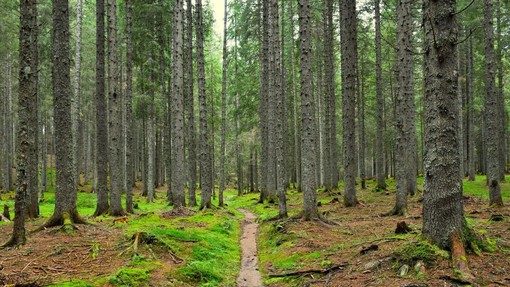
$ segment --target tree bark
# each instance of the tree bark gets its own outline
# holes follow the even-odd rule
[[[19,38],[20,42],[19,51],[19,86],[18,109],[18,127],[16,141],[16,156],[17,188],[15,196],[15,215],[12,235],[9,241],[2,246],[13,246],[24,244],[26,240],[25,217],[26,216],[25,207],[31,204],[27,201],[30,199],[29,191],[30,177],[37,178],[37,174],[32,174],[33,170],[29,165],[34,162],[30,159],[36,143],[31,135],[30,129],[36,129],[38,126],[30,128],[33,124],[33,114],[37,112],[37,104],[36,106],[38,69],[37,56],[37,5],[35,0],[25,0],[20,2],[20,33]]]
[[[55,208],[53,214],[41,228],[49,227],[59,225],[63,225],[65,217],[69,217],[70,220],[75,223],[86,223],[78,214],[76,203],[77,199],[77,192],[73,165],[74,161],[73,139],[71,111],[72,97],[70,77],[70,40],[69,17],[69,5],[68,0],[55,0],[53,4],[52,60],[53,59],[52,71],[54,114],[55,140],[56,174]]]
[[[376,137],[376,169],[377,189],[386,189],[385,175],[386,176],[384,160],[384,98],[382,88],[382,71],[381,40],[380,0],[375,0],[375,35],[376,57],[376,116],[377,120]]]
[[[311,9],[309,0],[299,0],[299,29],[300,51],[300,57],[301,67],[300,71],[301,79],[301,89],[302,141],[301,147],[302,161],[302,187],[304,198],[304,207],[303,218],[306,220],[311,220],[319,217],[317,206],[316,193],[317,186],[316,177],[316,149],[315,126],[315,111],[313,95],[312,49],[311,40],[312,36]]]
[[[291,37],[292,41],[290,50],[291,52],[291,61],[292,93],[293,117],[294,139],[294,162],[295,166],[296,182],[298,186],[298,190],[301,190],[301,161],[300,150],[299,131],[298,102],[296,77],[295,56],[294,27],[294,15],[293,2],[295,1],[290,1],[290,9],[289,18],[290,16]]]
[[[364,54],[361,54],[361,66],[357,75],[358,93],[358,164],[359,172],[361,183],[361,189],[366,189],[366,179],[365,156],[365,150],[366,146],[365,137],[365,110],[364,79]]]
[[[38,83],[39,79],[38,74],[39,67],[38,63],[39,59],[38,46],[38,35],[37,8],[31,7],[28,9],[35,9],[36,16],[31,15],[30,21],[31,19],[30,27],[34,30],[30,32],[30,45],[35,45],[35,48],[31,47],[30,71],[29,73],[33,73],[34,75],[29,76],[34,82],[29,90],[25,91],[32,95],[29,101],[29,120],[27,128],[28,136],[30,139],[30,153],[28,159],[27,171],[29,176],[28,179],[28,187],[27,194],[28,198],[26,206],[27,214],[28,218],[35,218],[39,217],[39,200],[38,195],[39,191],[38,162],[38,144],[39,140],[38,131],[39,123],[38,106]],[[18,128],[17,126],[19,136],[19,125]]]
[[[182,0],[174,0],[173,31],[173,66],[172,113],[172,162],[174,163],[172,167],[172,190],[174,207],[178,208],[186,205],[185,200],[184,188],[185,182],[185,173],[182,164],[185,160],[184,153],[184,130],[183,119],[184,115],[183,106],[183,23],[183,4]]]
[[[499,119],[500,111],[498,97],[495,90],[494,58],[494,40],[493,23],[492,0],[485,0],[484,26],[485,30],[485,125],[487,134],[484,140],[486,142],[487,162],[487,176],[489,187],[489,206],[502,206],[503,202],[501,194],[500,177],[501,162],[500,158],[501,154],[501,135],[504,131]]]
[[[338,173],[337,160],[338,154],[337,150],[336,129],[336,110],[335,71],[334,38],[333,9],[333,0],[326,0],[325,33],[324,61],[325,73],[325,106],[328,111],[326,118],[327,144],[329,144],[329,154],[325,154],[329,161],[328,168],[326,171],[326,187],[329,191],[338,187]]]
[[[109,208],[109,194],[107,185],[108,161],[108,154],[104,154],[104,149],[108,144],[107,109],[107,104],[105,92],[105,25],[104,21],[105,11],[105,0],[98,0],[96,3],[96,87],[95,100],[96,120],[96,158],[95,163],[97,175],[96,178],[96,185],[97,201],[94,216],[99,216],[108,212]]]
[[[261,165],[262,169],[261,174],[261,183],[262,183],[259,203],[263,203],[269,197],[269,156],[269,121],[268,117],[269,113],[268,111],[269,105],[269,91],[268,87],[269,83],[269,42],[267,30],[268,30],[268,1],[262,1],[262,15],[259,39],[259,56],[261,64],[260,79],[260,109],[259,113],[261,130]]]
[[[204,47],[203,18],[202,0],[196,0],[196,27],[197,49],[197,71],[198,87],[200,111],[200,136],[201,140],[200,153],[200,169],[202,198],[201,201],[200,210],[213,207],[211,201],[212,193],[211,154],[208,123],[208,109],[206,93],[205,71],[204,62]]]
[[[276,183],[279,209],[279,218],[287,218],[286,195],[286,185],[287,187],[285,164],[285,148],[284,150],[285,141],[284,136],[286,133],[284,128],[286,119],[284,111],[285,100],[285,95],[282,91],[283,82],[281,82],[282,68],[281,63],[279,39],[279,27],[278,29],[279,17],[278,0],[270,0],[272,35],[271,44],[273,51],[274,63],[273,90],[272,89],[274,103],[275,135],[276,173]]]
[[[189,206],[197,206],[196,197],[197,165],[196,152],[196,146],[197,146],[195,133],[194,104],[194,78],[193,68],[194,70],[193,61],[193,24],[192,7],[191,0],[187,0],[187,25],[186,27],[187,31],[186,46],[185,44],[186,54],[185,58],[186,60],[186,68],[187,74],[186,81],[186,108],[188,124],[187,128],[188,142],[188,160],[189,196]]]
[[[506,165],[507,161],[506,160],[506,141],[508,141],[508,136],[506,126],[507,119],[505,107],[504,84],[503,74],[504,74],[502,49],[503,44],[501,39],[502,35],[501,13],[502,5],[500,0],[497,0],[496,3],[496,37],[497,45],[496,54],[497,80],[497,88],[496,92],[497,98],[497,103],[499,115],[498,115],[500,131],[499,138],[500,154],[499,158],[500,162],[499,176],[500,182],[505,182]]]
[[[147,166],[146,170],[147,172],[145,184],[147,188],[147,202],[153,202],[155,194],[155,148],[156,139],[155,126],[155,117],[154,106],[155,92],[153,86],[155,86],[154,81],[154,70],[149,71],[148,84],[149,88],[147,92],[149,97],[148,102],[148,107],[147,124],[145,142],[146,140],[147,154]],[[152,61],[155,59],[151,59]]]
[[[397,47],[396,62],[398,66],[397,73],[398,87],[395,111],[396,144],[395,161],[395,173],[397,189],[396,194],[396,200],[394,209],[389,213],[393,215],[407,215],[407,195],[414,195],[416,187],[416,151],[415,128],[415,116],[413,64],[413,45],[412,40],[413,34],[412,1],[408,0],[399,0],[397,5]]]
[[[476,172],[475,149],[475,113],[474,104],[473,81],[473,41],[471,37],[468,41],[466,68],[466,83],[467,105],[467,123],[468,137],[467,141],[468,167],[468,181],[475,181]]]
[[[228,7],[227,0],[224,1],[223,38],[222,70],[222,108],[221,117],[222,121],[221,136],[221,148],[220,171],[220,185],[218,201],[219,199],[219,206],[224,207],[224,200],[223,195],[225,188],[225,170],[226,136],[226,112],[227,90],[227,19],[228,15],[227,11]]]
[[[133,204],[133,188],[135,184],[134,168],[135,164],[134,147],[134,141],[133,134],[135,131],[135,122],[132,105],[132,99],[133,95],[132,88],[132,83],[133,75],[132,77],[133,63],[133,44],[132,40],[133,18],[133,4],[132,0],[126,0],[126,89],[125,93],[126,105],[125,107],[126,111],[126,122],[127,126],[126,143],[126,181],[125,185],[127,189],[126,192],[126,212],[130,213],[134,213]]]
[[[356,155],[355,132],[355,101],[356,95],[355,91],[357,63],[357,44],[356,13],[356,4],[354,0],[341,0],[340,5],[341,9],[340,14],[341,54],[342,88],[343,141],[344,151],[343,150],[344,162],[344,205],[348,207],[354,206],[358,204],[355,185],[356,171]]]
[[[118,74],[119,70],[118,65],[117,36],[117,13],[116,9],[117,5],[116,0],[108,0],[107,13],[107,17],[108,25],[107,29],[108,35],[108,95],[109,99],[108,103],[109,115],[109,154],[110,186],[110,208],[109,213],[113,216],[120,216],[124,214],[121,202],[121,195],[123,191],[122,160],[122,151],[121,147],[122,141],[121,116],[122,102],[120,88],[118,82]]]
[[[74,64],[75,62],[74,77],[74,86],[72,108],[73,142],[73,149],[75,153],[74,164],[76,178],[75,179],[77,186],[81,184],[80,179],[80,175],[81,171],[80,167],[81,160],[80,156],[81,154],[82,138],[79,132],[79,125],[81,109],[80,111],[81,85],[81,78],[82,34],[83,12],[83,0],[77,0],[76,13],[76,46]]]
[[[462,185],[460,175],[460,159],[458,151],[458,129],[459,125],[458,112],[459,107],[457,97],[457,52],[455,46],[457,42],[457,27],[455,13],[455,1],[439,1],[425,0],[424,5],[423,21],[425,29],[425,60],[425,93],[424,97],[425,137],[425,157],[424,161],[425,171],[423,214],[423,235],[441,248],[450,248],[452,244],[452,239],[457,233],[461,232],[465,221],[463,215]]]

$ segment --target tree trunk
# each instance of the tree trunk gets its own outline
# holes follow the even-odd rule
[[[302,161],[302,188],[304,196],[304,208],[303,219],[308,220],[315,219],[319,217],[317,206],[316,193],[317,186],[316,177],[316,154],[315,121],[315,110],[313,96],[312,48],[311,41],[312,36],[311,9],[309,0],[299,0],[299,29],[301,74],[301,104],[302,126],[302,143],[301,147]]]
[[[37,178],[37,174],[32,174],[33,169],[29,165],[34,162],[30,159],[36,143],[31,135],[31,128],[36,130],[37,126],[33,127],[33,114],[37,112],[37,104],[36,106],[38,69],[37,56],[37,6],[36,1],[30,0],[20,1],[20,20],[19,83],[18,114],[18,121],[19,121],[16,140],[16,156],[17,186],[15,198],[15,216],[12,236],[8,242],[2,246],[13,246],[24,244],[26,240],[25,219],[26,214],[25,207],[31,204],[26,200],[30,200],[29,190],[30,178],[33,177]]]
[[[458,127],[459,129],[457,90],[457,52],[455,46],[457,42],[457,26],[455,18],[455,1],[442,2],[425,0],[424,4],[425,48],[425,71],[424,115],[425,119],[425,174],[423,212],[423,235],[442,248],[450,248],[453,242],[452,238],[461,232],[465,221],[463,215],[462,185],[460,175],[460,159],[458,151]]]
[[[186,108],[188,124],[187,128],[188,140],[188,166],[189,188],[189,206],[197,206],[196,197],[196,190],[195,192],[197,177],[197,170],[196,147],[197,146],[195,132],[194,105],[194,77],[193,68],[194,70],[193,61],[193,21],[191,0],[187,0],[187,27],[186,25],[187,33],[187,42],[185,46],[186,52],[185,61],[186,59],[186,67],[187,75],[186,79],[187,83],[185,89],[186,93]]]
[[[356,4],[354,0],[341,0],[340,23],[341,46],[342,94],[343,135],[344,157],[344,205],[348,207],[354,206],[358,204],[355,185],[356,171],[356,155],[355,132],[355,101],[356,95],[355,91],[357,63],[357,49],[356,8]]]
[[[468,147],[467,151],[468,157],[468,181],[475,181],[476,172],[475,151],[475,113],[474,104],[473,81],[473,41],[471,37],[468,41],[467,56],[466,67],[467,65],[466,78],[467,109],[468,109],[467,113]]]
[[[269,148],[269,121],[268,117],[269,113],[268,111],[269,107],[269,91],[268,87],[269,83],[269,42],[267,30],[268,30],[268,1],[262,1],[262,17],[259,38],[259,61],[261,62],[260,77],[260,110],[261,142],[261,165],[262,169],[261,176],[262,178],[261,183],[262,183],[259,203],[263,203],[269,196]]]
[[[184,192],[185,178],[185,173],[182,164],[185,160],[184,153],[184,133],[183,118],[184,114],[183,107],[183,42],[182,38],[183,32],[183,4],[182,0],[174,0],[173,30],[173,66],[172,113],[172,164],[172,190],[174,207],[178,208],[186,205]]]
[[[173,42],[174,44],[173,35],[172,31],[172,36],[169,37],[169,46],[171,50],[171,55],[172,59],[170,62],[170,76],[168,80],[168,96],[166,100],[166,106],[164,111],[165,119],[165,123],[164,127],[165,131],[165,143],[164,147],[165,157],[165,173],[167,188],[167,199],[170,205],[173,205],[174,203],[172,188],[172,184],[173,166],[172,167],[173,151],[172,147],[173,145],[172,140],[173,136],[172,129],[173,124],[172,120],[173,120],[172,112],[173,110],[172,105],[172,101],[174,97],[173,84],[174,86],[174,77],[171,75],[174,71],[174,63],[173,58],[174,53]],[[173,31],[173,11],[172,13],[171,30]]]
[[[155,186],[155,144],[156,140],[155,129],[155,119],[154,106],[155,104],[154,99],[155,97],[153,88],[149,88],[148,91],[149,100],[148,101],[148,109],[147,124],[145,142],[147,149],[147,169],[146,182],[143,183],[147,185],[147,202],[154,202]],[[153,87],[154,73],[155,72],[151,71],[149,73],[149,87]]]
[[[28,218],[35,218],[39,217],[39,200],[38,195],[39,191],[38,162],[38,144],[39,140],[38,131],[39,124],[38,111],[38,76],[39,64],[38,66],[39,57],[37,45],[38,32],[37,11],[35,7],[28,8],[30,9],[35,9],[36,15],[31,15],[30,20],[31,20],[30,27],[34,30],[30,32],[30,44],[36,47],[30,47],[31,49],[30,71],[34,74],[31,79],[35,82],[30,84],[32,85],[28,91],[32,96],[29,101],[29,120],[27,128],[28,136],[30,139],[30,153],[28,159],[27,174],[28,172],[28,188],[27,193],[28,199],[26,207]],[[19,134],[19,127],[18,125],[18,136]]]
[[[375,0],[375,35],[376,57],[376,116],[377,120],[376,137],[376,169],[377,189],[386,189],[384,157],[384,123],[383,119],[384,113],[384,100],[382,86],[381,40],[380,19],[380,0]]]
[[[211,155],[208,122],[208,111],[206,92],[205,72],[204,61],[204,47],[203,18],[202,0],[196,0],[196,27],[197,49],[197,71],[198,87],[200,111],[200,136],[201,140],[200,153],[200,166],[201,186],[202,196],[200,210],[213,207],[211,201],[212,191],[211,157]]]
[[[358,164],[359,172],[361,183],[361,188],[362,190],[366,189],[365,152],[366,145],[365,140],[365,106],[364,83],[364,54],[361,54],[361,66],[359,71],[357,75],[358,95]]]
[[[84,220],[79,216],[76,204],[77,198],[77,194],[73,164],[74,160],[72,122],[71,112],[72,96],[70,78],[70,40],[69,17],[69,5],[68,0],[55,0],[53,3],[53,21],[52,56],[53,60],[52,71],[54,114],[55,140],[56,174],[55,207],[53,215],[48,220],[41,228],[64,224],[64,219],[68,216],[73,223],[84,223]]]
[[[496,21],[497,19],[496,28],[496,40],[497,42],[496,57],[497,77],[498,81],[496,93],[497,97],[497,105],[499,114],[497,118],[499,121],[498,127],[500,128],[499,138],[498,140],[500,148],[500,154],[499,158],[500,162],[499,176],[500,182],[505,181],[506,165],[506,142],[508,139],[506,121],[507,123],[505,105],[503,70],[503,57],[502,53],[503,45],[501,38],[502,30],[501,17],[502,19],[501,10],[501,1],[497,0]]]
[[[107,14],[108,28],[107,26],[108,36],[108,95],[109,99],[108,103],[109,113],[109,150],[110,190],[110,208],[109,213],[113,216],[120,216],[124,214],[121,202],[121,195],[123,191],[122,160],[122,151],[121,147],[122,141],[121,119],[122,97],[118,83],[118,62],[117,39],[117,27],[116,0],[108,0]]]
[[[298,109],[298,102],[296,78],[295,55],[294,46],[295,48],[294,35],[294,15],[293,2],[295,1],[290,1],[290,11],[289,15],[290,19],[291,35],[292,42],[290,52],[291,50],[291,63],[292,91],[292,96],[293,100],[292,103],[293,107],[293,111],[294,145],[294,162],[295,166],[296,182],[298,185],[298,190],[301,190],[301,162],[300,149],[299,132]]]
[[[501,135],[504,131],[500,119],[500,111],[498,97],[495,91],[494,58],[494,40],[493,23],[492,0],[485,0],[485,15],[484,13],[485,40],[485,125],[487,133],[485,138],[487,155],[487,176],[489,187],[489,205],[494,206],[502,206],[503,202],[501,194],[500,180],[501,160]]]
[[[12,82],[12,61],[10,53],[7,59],[7,71],[6,75],[7,79],[6,88],[7,86],[6,115],[5,127],[6,133],[6,165],[5,167],[6,181],[4,185],[7,191],[11,191],[14,190],[12,173],[13,167],[13,121],[14,117],[12,103],[12,97],[13,99],[12,90],[13,85]]]
[[[226,141],[226,112],[227,90],[227,19],[228,15],[227,12],[228,7],[227,0],[224,0],[224,17],[223,22],[224,26],[223,35],[223,43],[222,66],[222,109],[221,116],[222,120],[221,137],[221,142],[220,177],[219,202],[219,206],[224,207],[224,200],[223,195],[225,188],[225,163]]]
[[[338,187],[338,177],[337,156],[338,158],[336,135],[336,114],[335,71],[334,38],[333,9],[333,0],[326,0],[325,31],[324,63],[325,73],[325,106],[328,111],[326,115],[326,134],[329,153],[326,156],[329,162],[326,172],[326,187],[329,191]]]
[[[395,160],[396,196],[396,200],[394,208],[390,213],[392,215],[407,215],[407,195],[414,195],[416,187],[416,151],[415,128],[414,81],[413,73],[414,69],[413,60],[413,45],[412,40],[413,34],[412,1],[408,0],[399,0],[397,10],[397,47],[396,62],[398,66],[397,73],[397,83],[398,87],[395,111],[396,145]]]
[[[126,111],[126,122],[127,126],[126,143],[126,181],[125,186],[127,187],[126,192],[126,212],[130,213],[134,213],[133,204],[133,188],[135,184],[134,169],[135,164],[134,147],[134,141],[133,134],[135,131],[135,122],[132,105],[132,86],[133,54],[133,48],[132,37],[133,21],[132,17],[133,9],[133,5],[132,0],[126,0],[126,86],[125,97],[126,103],[125,107]]]
[[[320,44],[323,37],[322,30],[317,27],[316,45],[317,47],[315,56],[317,59],[317,85],[316,83],[317,91],[317,95],[316,99],[317,103],[317,149],[318,153],[317,160],[317,182],[319,186],[326,186],[326,188],[331,185],[330,181],[329,173],[331,160],[330,156],[329,131],[328,123],[330,110],[329,105],[325,104],[328,98],[328,94],[323,91],[324,84],[323,77],[323,67],[325,63],[325,58],[323,54],[323,48]]]
[[[81,135],[79,134],[80,108],[81,86],[81,62],[82,36],[83,4],[82,0],[77,0],[76,17],[76,46],[74,62],[75,63],[74,76],[74,90],[72,104],[72,113],[73,147],[75,154],[74,160],[75,176],[76,176],[75,180],[76,186],[81,185],[80,176],[81,171],[79,167],[81,162],[80,158],[81,146]]]
[[[286,119],[284,111],[285,100],[285,95],[282,91],[282,87],[285,83],[281,81],[282,68],[281,63],[279,39],[279,27],[278,29],[279,17],[278,0],[270,0],[271,29],[272,33],[270,37],[272,37],[271,42],[272,54],[274,58],[273,64],[274,76],[272,77],[273,85],[272,94],[274,106],[273,113],[274,111],[275,135],[276,175],[276,183],[279,208],[279,218],[287,218],[286,195],[286,186],[287,186],[285,166],[285,141],[284,137],[286,133],[284,128]]]
[[[4,169],[6,165],[7,154],[6,150],[7,140],[6,135],[7,137],[7,132],[5,128],[5,124],[7,119],[6,112],[6,98],[7,100],[5,83],[0,83],[2,85],[0,88],[1,93],[0,96],[0,133],[6,136],[3,140],[0,140],[0,188],[2,189],[1,193],[6,192],[6,181],[7,175]]]

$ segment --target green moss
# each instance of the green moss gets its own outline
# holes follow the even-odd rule
[[[432,244],[427,241],[419,239],[415,241],[410,242],[404,245],[399,249],[394,252],[393,257],[398,261],[405,264],[412,265],[418,261],[422,261],[427,264],[431,264],[434,263],[440,259],[449,259],[449,253]]]
[[[185,278],[192,282],[201,283],[201,285],[216,286],[220,284],[224,279],[224,278],[218,271],[222,269],[215,269],[215,264],[214,260],[209,260],[207,261],[193,261],[189,263],[184,267],[180,268],[180,272],[182,276],[187,277]]]
[[[89,283],[81,280],[73,280],[72,281],[62,282],[58,282],[50,285],[47,287],[94,287],[94,284]]]
[[[112,285],[122,287],[138,287],[149,286],[150,278],[151,278],[150,274],[150,270],[146,269],[132,268],[123,268],[118,270],[115,275],[109,277],[109,281]]]

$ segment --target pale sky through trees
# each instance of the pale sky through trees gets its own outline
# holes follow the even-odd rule
[[[223,35],[223,28],[224,0],[209,0],[211,6],[213,10],[214,20],[215,18],[214,29],[215,33],[222,39]],[[357,6],[360,6],[366,2],[368,0],[357,0],[356,2]],[[229,4],[232,0],[228,0]]]
[[[224,0],[210,0],[210,4],[213,10],[213,14],[215,19],[214,28],[215,33],[220,36],[221,39],[223,36],[223,30],[224,4]]]

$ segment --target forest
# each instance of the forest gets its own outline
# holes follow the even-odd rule
[[[509,0],[109,0],[0,0],[0,286],[142,286],[236,286],[240,287],[329,286],[510,286],[510,18]]]

